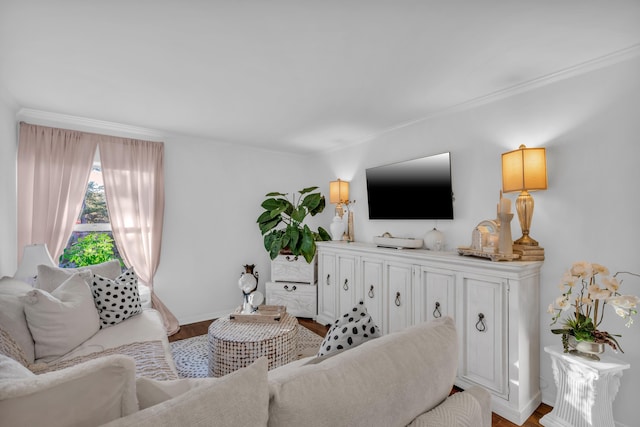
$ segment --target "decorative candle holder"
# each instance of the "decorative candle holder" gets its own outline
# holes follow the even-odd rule
[[[513,255],[513,244],[511,231],[511,227],[510,223],[513,218],[514,214],[510,213],[504,213],[498,212],[498,217],[500,221],[498,244],[498,250],[500,254],[507,255]]]

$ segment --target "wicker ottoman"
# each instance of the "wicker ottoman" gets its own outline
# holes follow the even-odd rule
[[[284,365],[297,359],[298,328],[298,320],[294,317],[287,314],[277,323],[255,323],[231,321],[228,316],[218,319],[211,324],[208,330],[209,354],[209,377],[220,377],[252,363],[261,356],[266,356],[269,360],[268,368],[272,369]]]

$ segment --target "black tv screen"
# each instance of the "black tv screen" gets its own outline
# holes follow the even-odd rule
[[[450,152],[366,169],[369,220],[427,219],[431,220],[444,219],[453,219],[453,196],[451,174]]]

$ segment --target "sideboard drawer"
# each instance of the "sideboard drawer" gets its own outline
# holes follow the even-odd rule
[[[300,283],[315,284],[317,280],[317,261],[315,256],[311,263],[307,263],[303,256],[283,255],[278,255],[271,263],[271,282],[295,282]]]
[[[292,282],[266,282],[266,303],[269,305],[286,305],[288,314],[298,317],[315,318],[317,314],[317,288],[315,285]]]

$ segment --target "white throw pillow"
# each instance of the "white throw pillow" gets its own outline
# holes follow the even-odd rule
[[[35,343],[35,358],[45,362],[50,361],[67,353],[95,334],[99,329],[99,316],[94,304],[91,292],[84,279],[78,274],[74,274],[51,293],[38,289],[31,290],[21,298],[24,303],[24,309],[27,322]]]
[[[35,360],[35,348],[34,341],[28,326],[24,311],[24,303],[21,297],[34,288],[24,282],[10,277],[2,277],[0,280],[0,325],[11,336],[24,352],[28,363],[33,363]]]
[[[120,275],[122,271],[118,260],[112,260],[106,262],[89,266],[76,268],[61,268],[42,265],[38,265],[38,273],[35,284],[35,288],[41,289],[51,293],[54,290],[64,282],[72,275],[79,272],[84,272],[84,278],[89,286],[92,281],[94,273],[107,278],[113,279]]]
[[[142,311],[141,306],[138,288],[138,279],[133,267],[131,267],[115,279],[111,279],[95,274],[93,280],[91,287],[96,308],[98,309],[100,320],[100,328],[105,328],[117,324],[134,315],[138,314]]]
[[[368,340],[381,336],[380,330],[368,313],[363,301],[360,301],[353,309],[346,313],[335,321],[334,325],[328,331],[320,347],[318,356],[323,356],[333,352],[339,351],[355,347],[360,344]]]

